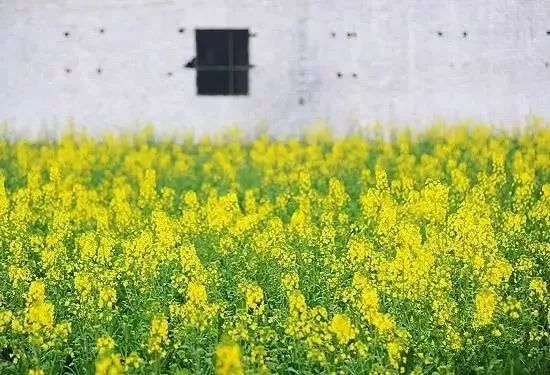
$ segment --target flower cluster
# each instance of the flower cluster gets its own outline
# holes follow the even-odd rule
[[[461,124],[451,127],[438,126],[419,132],[372,128],[338,138],[323,127],[298,138],[275,139],[265,134],[246,140],[237,131],[200,139],[155,137],[152,131],[94,137],[72,132],[54,140],[0,139],[0,374],[94,373],[99,374],[217,373],[221,374],[314,373],[506,373],[510,372],[543,373],[550,367],[550,149],[549,124],[535,119],[529,126],[513,131],[500,131],[481,124]]]

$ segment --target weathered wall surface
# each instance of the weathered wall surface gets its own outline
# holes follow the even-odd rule
[[[317,119],[323,119],[338,127],[360,126],[373,121],[419,125],[440,117],[451,120],[468,118],[505,124],[518,123],[531,114],[550,117],[550,1],[546,0],[265,0],[0,0],[0,121],[6,120],[17,133],[30,135],[44,129],[54,133],[72,119],[80,126],[92,129],[131,129],[146,122],[153,122],[161,130],[194,129],[199,133],[232,124],[251,129],[262,123],[279,132],[292,131]],[[195,70],[182,67],[195,55],[194,28],[248,28],[257,35],[250,40],[250,95],[242,97],[212,97],[196,95]]]

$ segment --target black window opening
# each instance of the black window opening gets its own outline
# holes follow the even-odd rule
[[[195,34],[197,55],[194,65],[197,71],[196,83],[198,95],[248,95],[248,72],[250,68],[249,61],[249,29],[197,29]]]

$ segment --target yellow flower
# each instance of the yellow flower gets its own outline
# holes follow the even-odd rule
[[[88,276],[84,274],[80,273],[77,273],[74,278],[74,285],[75,289],[80,296],[81,300],[85,301],[86,300],[91,296],[92,290],[92,284]]]
[[[29,307],[25,318],[29,331],[37,334],[45,332],[42,330],[49,330],[53,328],[54,320],[54,309],[53,305],[49,303],[44,302],[42,303],[35,303]]]
[[[299,278],[298,274],[296,272],[292,271],[284,274],[281,281],[284,288],[287,292],[290,292],[298,288]]]
[[[156,317],[152,319],[150,333],[148,343],[148,351],[151,353],[159,353],[162,355],[164,354],[163,350],[163,346],[169,343],[168,334],[168,321],[165,317],[161,315]]]
[[[386,347],[388,355],[388,360],[391,366],[395,368],[398,368],[400,363],[401,357],[401,349],[402,351],[401,345],[397,342],[387,342]]]
[[[295,291],[289,295],[289,303],[290,313],[293,314],[302,314],[307,310],[307,306],[305,300],[305,298],[302,293],[298,291]]]
[[[0,332],[1,334],[4,329],[4,328],[9,326],[13,318],[13,313],[9,310],[3,310],[1,311],[0,312]]]
[[[116,303],[117,299],[117,295],[116,290],[112,287],[105,287],[100,290],[99,297],[99,306],[101,307],[112,308],[114,303]]]
[[[245,298],[245,303],[247,311],[254,314],[261,314],[265,308],[264,301],[264,297],[263,290],[257,285],[246,283],[240,286],[240,291],[244,294]]]
[[[115,347],[115,342],[111,337],[107,335],[108,336],[103,336],[97,339],[96,344],[97,349],[99,354],[102,355],[112,351]]]
[[[187,290],[187,297],[189,301],[193,303],[198,305],[202,305],[207,303],[207,296],[206,287],[202,283],[196,282],[189,282]]]
[[[55,338],[59,339],[60,340],[66,341],[72,329],[71,324],[72,323],[64,321],[66,322],[61,322],[55,326],[53,334]]]
[[[130,355],[125,358],[124,362],[125,370],[127,371],[131,369],[136,369],[140,367],[141,367],[144,362],[144,360],[135,352],[131,352]]]
[[[30,273],[29,272],[26,268],[13,265],[8,266],[8,275],[13,284],[16,285],[20,282],[24,281],[28,281],[31,277]]]
[[[356,330],[353,326],[349,317],[343,314],[336,314],[333,318],[330,324],[330,331],[335,335],[337,339],[340,344],[346,344],[350,341],[354,339],[356,335]]]
[[[530,294],[536,296],[539,300],[543,301],[547,293],[547,284],[543,279],[539,277],[534,277],[530,282],[529,286]]]
[[[484,326],[490,324],[495,313],[496,308],[498,299],[497,295],[494,291],[490,290],[484,290],[477,293],[475,297],[475,305],[474,326]]]
[[[102,356],[96,361],[95,372],[96,375],[116,375],[124,373],[124,368],[122,364],[120,355],[116,354],[109,354],[111,355]]]
[[[156,171],[152,169],[147,169],[144,174],[142,179],[140,179],[140,183],[139,190],[140,198],[139,202],[140,206],[145,206],[153,203],[157,199],[156,182]]]
[[[39,303],[44,302],[45,294],[45,284],[41,281],[34,281],[30,283],[29,291],[27,294],[27,303],[28,305],[32,305],[34,303]]]
[[[94,368],[98,374],[177,372],[179,367],[201,373],[210,371],[188,351],[209,352],[213,337],[227,336],[231,343],[219,342],[211,362],[218,374],[288,371],[340,373],[357,368],[375,374],[395,374],[408,371],[467,372],[469,363],[481,363],[512,346],[529,372],[546,365],[543,347],[550,337],[545,323],[550,319],[549,271],[550,249],[546,235],[550,214],[550,183],[546,182],[550,165],[548,121],[534,120],[517,131],[502,131],[480,124],[463,123],[451,128],[438,125],[421,132],[396,130],[376,124],[352,135],[336,137],[325,130],[302,137],[280,138],[265,134],[249,141],[232,133],[201,138],[155,135],[150,127],[136,134],[108,134],[101,138],[74,131],[53,140],[0,139],[0,282],[0,348],[15,373],[40,374],[57,369],[56,352],[68,356],[84,368]],[[124,327],[108,336],[118,321],[137,322],[148,316],[147,327],[135,327],[134,342]],[[97,356],[92,358],[80,349],[91,347]],[[469,362],[454,360],[467,353]],[[124,355],[117,351],[123,342]]]
[[[216,348],[216,375],[237,375],[244,374],[243,365],[242,367],[240,348],[235,344],[219,344]]]
[[[516,319],[519,318],[519,314],[521,311],[522,305],[520,301],[512,297],[508,297],[506,301],[503,303],[502,310],[505,313],[509,313],[509,314],[512,319]]]
[[[376,289],[370,287],[366,287],[362,292],[360,301],[361,305],[361,307],[365,313],[366,313],[370,311],[374,311],[378,309],[378,295]]]
[[[453,328],[449,326],[447,329],[447,341],[449,345],[452,350],[457,351],[461,349],[463,345],[462,344],[462,339],[460,334]]]

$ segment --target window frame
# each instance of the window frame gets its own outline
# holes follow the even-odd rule
[[[197,95],[206,96],[213,96],[217,95],[230,96],[245,96],[249,95],[249,77],[248,72],[251,67],[249,63],[249,40],[250,38],[249,29],[215,29],[209,28],[207,29],[195,29],[195,36],[196,50],[197,54],[195,67],[197,71],[196,79]],[[209,50],[214,50],[220,46],[217,42],[208,41],[208,33],[220,33],[222,39],[226,38],[226,42],[227,58],[227,64],[206,63],[208,56],[204,56]],[[226,72],[226,76],[227,82],[220,86],[224,89],[216,89],[214,86],[208,87],[203,86],[208,79],[208,72]],[[240,37],[243,38],[239,47],[235,45],[235,39],[239,38],[238,33],[242,33]],[[236,60],[243,60],[244,64],[236,64]],[[239,85],[236,84],[238,75],[241,81]],[[215,40],[214,35],[210,35],[211,40]]]

